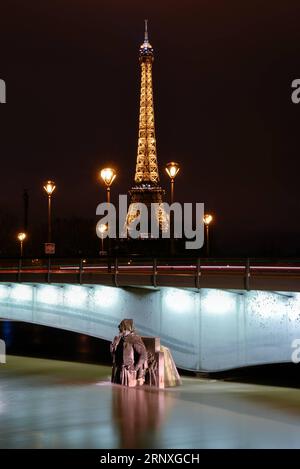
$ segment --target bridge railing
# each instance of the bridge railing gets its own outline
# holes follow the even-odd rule
[[[248,265],[250,269],[264,269],[269,270],[275,269],[289,270],[300,269],[300,259],[281,259],[235,258],[170,258],[157,258],[151,257],[135,258],[131,256],[115,258],[104,257],[96,258],[57,258],[53,257],[39,258],[0,258],[0,273],[9,270],[23,270],[37,271],[51,269],[51,271],[58,270],[72,271],[77,269],[90,270],[104,269],[109,270],[114,269],[116,262],[121,270],[134,270],[153,269],[154,262],[158,269],[195,270],[200,262],[201,267],[208,270],[213,269],[220,269],[224,270],[229,269],[245,269]]]
[[[132,256],[115,258],[104,257],[96,258],[28,258],[0,259],[0,281],[8,282],[23,281],[30,282],[39,281],[51,283],[59,282],[82,283],[106,283],[118,286],[139,284],[144,285],[166,285],[193,286],[197,288],[210,285],[210,279],[218,277],[226,278],[225,284],[231,287],[250,289],[250,283],[254,278],[258,279],[263,276],[275,276],[300,275],[300,259],[248,259],[184,258],[155,258],[151,257],[137,258]]]

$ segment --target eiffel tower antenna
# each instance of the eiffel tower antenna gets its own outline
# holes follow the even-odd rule
[[[147,19],[143,20],[145,21],[145,26],[144,41],[145,43],[148,42],[148,21]]]

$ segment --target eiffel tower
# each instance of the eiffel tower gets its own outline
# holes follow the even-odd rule
[[[145,25],[144,41],[139,50],[139,59],[141,71],[140,105],[139,120],[138,144],[135,177],[135,184],[128,192],[130,204],[127,216],[127,226],[138,216],[139,212],[137,205],[139,203],[144,203],[148,208],[149,215],[151,203],[155,203],[162,204],[165,192],[160,185],[157,159],[154,114],[152,76],[152,69],[154,58],[154,53],[148,37],[147,19]],[[158,224],[161,231],[166,230],[168,221],[167,217],[163,209],[160,206],[156,214]],[[149,234],[144,234],[146,238]]]

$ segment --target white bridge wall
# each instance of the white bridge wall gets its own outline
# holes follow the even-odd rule
[[[0,288],[0,317],[45,325],[87,334],[111,341],[118,331],[117,326],[123,318],[132,318],[139,333],[146,336],[160,336],[162,344],[170,348],[177,365],[182,368],[203,371],[215,371],[257,364],[289,362],[293,351],[292,341],[300,338],[300,294],[256,291],[242,292],[208,289],[198,291],[165,287],[156,290],[148,288],[118,288],[102,286],[57,285],[33,284],[9,284],[1,283]]]

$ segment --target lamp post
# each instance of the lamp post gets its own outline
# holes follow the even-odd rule
[[[22,232],[18,233],[17,237],[20,243],[20,256],[22,259],[23,255],[23,243],[27,236],[25,232]]]
[[[99,229],[101,240],[101,249],[100,254],[103,255],[104,255],[105,251],[104,250],[104,234],[108,229],[108,225],[106,224],[101,224]]]
[[[44,189],[48,197],[48,243],[51,243],[51,205],[52,195],[56,187],[54,182],[50,180],[49,180],[45,182]]]
[[[210,224],[213,220],[213,216],[210,214],[205,214],[203,218],[204,226],[205,224],[206,240],[206,256],[209,257],[210,251],[210,247],[209,230],[209,226]]]
[[[105,168],[100,171],[100,176],[106,186],[107,199],[107,203],[110,203],[110,188],[112,184],[116,177],[116,171],[112,168]],[[110,256],[111,247],[110,243],[110,239],[108,236],[108,253]],[[110,271],[110,267],[109,265],[109,269]],[[108,225],[107,228],[108,230]]]
[[[166,165],[165,169],[167,173],[170,178],[171,184],[171,205],[173,204],[174,200],[174,188],[175,178],[178,173],[180,169],[179,164],[175,162],[170,162]],[[171,246],[171,253],[173,256],[174,252],[174,213],[170,211],[170,226]]]
[[[116,177],[116,172],[114,169],[110,168],[105,168],[100,171],[100,176],[105,184],[106,185],[107,197],[107,203],[110,203],[110,188],[113,182]]]
[[[179,164],[175,162],[168,162],[165,169],[167,173],[170,178],[171,182],[171,205],[174,201],[174,184],[175,178],[178,173],[180,169]]]

